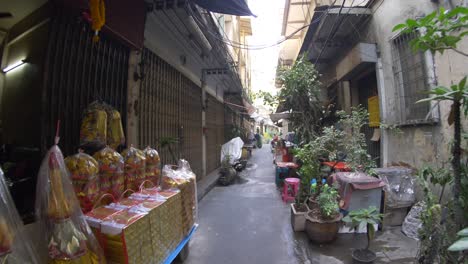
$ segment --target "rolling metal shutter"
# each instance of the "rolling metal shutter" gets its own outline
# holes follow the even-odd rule
[[[207,152],[207,173],[209,173],[220,167],[221,162],[220,161],[221,145],[225,143],[224,140],[224,108],[223,104],[214,98],[213,96],[207,95],[208,99],[208,105],[206,115],[206,122],[207,130],[206,134]]]
[[[140,97],[138,105],[139,121],[139,140],[138,145],[143,148],[148,145],[155,147],[159,147],[160,138],[169,137],[178,139],[178,144],[170,145],[176,159],[183,158],[189,161],[192,169],[199,179],[202,172],[202,150],[201,89],[173,67],[149,50],[145,48],[142,55],[143,67],[145,75],[141,83],[140,90]],[[175,164],[168,149],[158,149],[163,163],[166,164]]]
[[[60,146],[65,155],[76,153],[79,141],[80,126],[83,112],[89,103],[100,99],[116,108],[120,112],[125,132],[126,122],[127,81],[129,49],[122,44],[105,36],[101,32],[99,43],[92,43],[93,34],[88,23],[72,16],[62,15],[53,18],[50,24],[49,42],[45,67],[42,121],[43,121],[43,136],[41,145],[43,150],[48,149],[53,143],[57,120],[61,120],[61,135]]]

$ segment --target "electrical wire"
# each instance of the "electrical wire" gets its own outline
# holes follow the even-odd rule
[[[268,48],[276,46],[292,38],[297,33],[305,28],[309,27],[313,24],[320,22],[320,21],[324,16],[328,15],[329,10],[333,7],[337,0],[336,0],[326,9],[328,10],[323,11],[322,15],[310,23],[303,26],[299,28],[284,38],[284,39],[276,41],[274,44],[252,45],[246,45],[242,43],[238,43],[233,41],[227,41],[223,38],[219,38],[216,33],[211,32],[209,29],[205,29],[209,34],[226,44],[236,48],[251,50],[259,50]],[[188,8],[188,9],[195,21],[197,21],[199,25],[200,26],[204,27],[204,23],[199,20],[194,14],[192,9]]]

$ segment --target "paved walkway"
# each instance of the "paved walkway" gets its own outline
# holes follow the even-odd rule
[[[269,145],[264,145],[262,149],[254,151],[248,167],[234,184],[226,187],[217,186],[208,193],[199,204],[199,221],[200,226],[190,243],[190,254],[185,263],[192,264],[241,264],[245,263],[266,264],[324,263],[328,264],[341,263],[351,263],[350,255],[352,247],[362,247],[366,241],[365,237],[350,234],[342,235],[332,244],[323,246],[310,243],[303,232],[294,233],[291,227],[289,206],[281,201],[280,195],[274,183],[274,169]],[[416,242],[401,235],[400,230],[391,230],[378,237],[377,242],[380,259],[376,263],[412,263],[408,257],[414,254]],[[400,252],[403,248],[407,250],[406,255]]]

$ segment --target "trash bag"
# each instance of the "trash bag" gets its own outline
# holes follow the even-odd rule
[[[11,264],[32,264],[39,263],[39,258],[35,247],[27,237],[22,221],[16,209],[14,202],[10,195],[9,189],[4,179],[3,171],[0,168],[0,263]]]
[[[86,221],[81,210],[75,194],[69,173],[64,162],[63,155],[56,144],[48,152],[43,161],[38,175],[36,193],[36,203],[35,207],[37,219],[43,233],[41,245],[47,247],[49,263],[61,263],[59,264],[71,263],[75,264],[80,263],[105,263],[104,254]]]
[[[98,198],[100,191],[99,174],[99,165],[97,161],[91,156],[85,153],[84,154],[81,149],[77,154],[70,156],[65,159],[65,163],[70,173],[74,189],[80,203],[80,206],[85,213],[91,210],[94,204]]]
[[[408,214],[404,220],[403,224],[402,225],[402,232],[407,236],[416,240],[419,240],[419,229],[422,228],[422,222],[420,218],[421,211],[423,210],[425,206],[425,202],[419,202],[413,206]]]

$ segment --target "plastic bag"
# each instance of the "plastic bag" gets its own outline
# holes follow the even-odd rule
[[[98,161],[99,167],[99,172],[100,186],[101,194],[108,193],[112,194],[115,197],[119,197],[123,193],[125,188],[124,167],[124,160],[122,156],[117,152],[109,147],[106,147],[100,151],[99,151],[94,154],[94,158]]]
[[[80,203],[80,205],[84,213],[85,213],[91,210],[98,197],[100,192],[99,174],[99,164],[94,158],[89,155],[84,153],[80,149],[80,152],[72,156],[70,156],[65,159],[65,163],[70,173],[74,189]]]
[[[124,144],[125,142],[125,136],[123,130],[122,122],[121,120],[121,116],[119,112],[113,108],[109,106],[106,107],[107,119],[107,143],[111,148],[115,149],[119,146]]]
[[[56,144],[49,151],[43,161],[38,176],[36,194],[36,215],[40,226],[43,233],[42,244],[48,246],[48,251],[49,263],[87,263],[105,263],[104,255],[96,239],[84,218],[77,199],[73,190],[73,186],[68,172],[64,163],[63,155]]]
[[[138,191],[140,186],[146,179],[146,170],[145,172],[146,164],[146,158],[144,152],[132,146],[121,153],[124,158],[125,164],[125,184],[126,188],[134,191]]]
[[[160,176],[161,173],[160,168],[160,158],[158,152],[154,149],[150,147],[146,147],[143,152],[144,152],[146,159],[146,180],[148,180],[152,182],[155,186],[159,186]]]
[[[107,114],[102,105],[97,102],[93,102],[88,106],[84,112],[80,130],[80,146],[90,146],[98,148],[104,147],[106,145],[107,137]]]
[[[4,179],[3,171],[0,168],[0,263],[11,264],[24,264],[22,263],[33,264],[38,263],[39,258],[36,249],[26,235],[22,220],[19,216],[14,204],[13,200],[10,195],[9,189]]]
[[[397,208],[408,207],[412,205],[416,201],[415,192],[415,184],[411,169],[402,167],[390,167],[386,168],[379,168],[375,170],[381,180],[382,179],[386,184],[384,190],[386,193],[386,206],[393,208]]]

